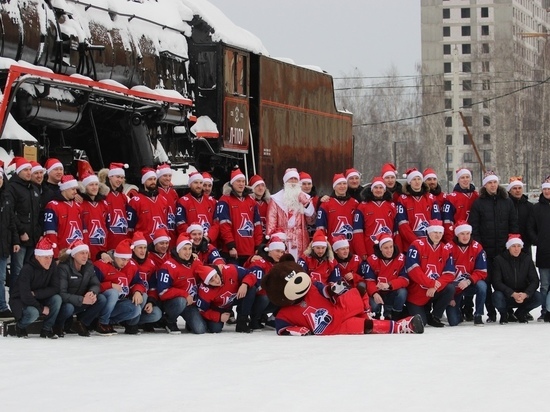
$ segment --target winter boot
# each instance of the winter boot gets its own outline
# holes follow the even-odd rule
[[[16,335],[19,338],[28,338],[28,334],[26,328],[20,328],[16,323],[15,327]]]
[[[250,322],[250,327],[252,330],[256,330],[263,329],[264,327],[264,325],[257,319],[252,319]]]
[[[40,333],[40,337],[46,339],[56,339],[59,337],[51,330],[49,331],[45,329],[42,329]]]
[[[138,325],[126,325],[125,328],[125,334],[134,335],[139,335],[140,333]]]
[[[249,320],[248,316],[240,315],[238,315],[236,322],[236,327],[235,331],[241,333],[249,333],[252,331],[249,325]]]
[[[53,326],[52,330],[59,338],[63,338],[65,335],[63,328],[64,327],[59,326],[55,325],[57,326]]]
[[[545,323],[546,323],[550,322],[550,312],[546,312],[544,315],[543,319]]]
[[[503,324],[508,324],[508,313],[504,311],[503,311],[501,312],[500,313],[500,322],[498,322],[502,325]]]
[[[90,337],[90,333],[88,329],[82,322],[77,320],[72,322],[71,330],[78,334],[80,336],[86,337]]]

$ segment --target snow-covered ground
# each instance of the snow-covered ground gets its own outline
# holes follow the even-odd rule
[[[471,323],[452,328],[435,329],[427,327],[423,335],[399,335],[278,337],[273,330],[265,330],[248,335],[235,333],[229,326],[220,335],[170,335],[163,333],[84,338],[72,335],[56,340],[44,340],[35,335],[25,340],[12,337],[0,338],[1,370],[0,385],[1,411],[31,411],[38,407],[42,411],[208,411],[219,409],[226,411],[443,411],[508,411],[543,410],[548,402],[545,391],[549,362],[550,323],[529,322],[529,324],[487,325],[475,328]]]

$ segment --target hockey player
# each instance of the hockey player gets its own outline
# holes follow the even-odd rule
[[[309,246],[296,262],[302,267],[304,272],[308,273],[314,282],[319,282],[327,286],[329,286],[341,280],[341,276],[337,263],[334,259],[334,255],[326,236],[323,230],[317,230],[315,233]]]
[[[191,240],[193,252],[203,264],[224,265],[225,261],[221,256],[217,248],[216,248],[205,239],[203,235],[203,226],[197,222],[193,222],[187,228],[187,233]]]
[[[473,203],[479,196],[475,189],[475,186],[471,183],[472,177],[470,170],[463,168],[456,170],[455,178],[457,182],[452,192],[448,194],[445,200],[441,211],[445,229],[444,242],[448,243],[452,241],[454,236],[453,225],[459,221],[467,221],[469,216],[471,207]]]
[[[340,235],[332,239],[332,247],[336,263],[341,276],[349,287],[355,287],[366,290],[365,277],[368,268],[366,262],[357,255],[350,252],[349,242],[344,236]]]
[[[442,189],[438,181],[438,178],[436,174],[434,169],[430,168],[426,168],[423,172],[423,182],[428,186],[430,194],[432,194],[437,204],[440,211],[442,207],[447,195]]]
[[[260,175],[253,175],[249,180],[248,186],[253,190],[252,196],[258,205],[258,209],[262,226],[262,234],[265,235],[266,231],[268,208],[271,199],[271,195],[269,191],[266,186],[265,182]]]
[[[108,207],[108,214],[109,230],[107,246],[107,250],[115,249],[120,242],[128,237],[128,222],[127,218],[128,206],[128,197],[124,194],[123,189],[125,174],[125,169],[129,166],[121,163],[111,163],[108,170],[106,169],[101,170],[98,177],[100,181],[108,186],[109,192],[106,196],[106,200]]]
[[[175,217],[176,213],[176,205],[178,198],[178,194],[172,186],[172,176],[173,172],[169,164],[162,164],[157,167],[156,171],[158,194],[165,199],[167,210],[167,230],[171,239],[170,245],[174,248],[177,238],[176,225],[176,221]]]

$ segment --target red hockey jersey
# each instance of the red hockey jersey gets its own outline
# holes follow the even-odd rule
[[[108,205],[106,200],[92,201],[85,198],[81,204],[81,217],[83,225],[87,231],[86,239],[87,238],[90,251],[90,259],[95,260],[99,252],[108,250],[108,236],[109,232],[108,227],[108,215],[109,217]]]
[[[200,223],[203,228],[205,236],[209,238],[211,243],[215,245],[219,235],[219,223],[214,219],[216,207],[215,199],[203,196],[196,198],[192,194],[188,194],[179,198],[176,205],[176,224],[178,234],[185,233],[189,225],[195,223]]]
[[[127,211],[128,198],[124,193],[116,191],[110,191],[106,196],[105,200],[108,206],[108,218],[107,220],[109,224],[108,229],[109,229],[109,233],[107,237],[107,250],[113,250],[120,242],[128,237],[128,209]]]
[[[160,228],[167,228],[167,207],[165,198],[159,195],[150,197],[142,193],[138,193],[128,202],[128,232],[141,231],[146,237],[149,236],[149,241],[153,240],[155,231]]]
[[[122,288],[119,294],[119,299],[123,299],[132,296],[135,292],[146,293],[146,289],[140,276],[137,265],[131,260],[129,260],[125,267],[120,270],[115,267],[113,263],[106,263],[101,260],[94,261],[95,272],[100,282],[100,288],[101,292],[105,292],[107,290],[112,288],[112,284],[119,284]]]
[[[389,283],[391,286],[391,290],[395,290],[405,288],[409,285],[409,279],[405,267],[405,258],[404,254],[400,253],[392,259],[382,259],[373,254],[367,258],[368,268],[366,278],[367,292],[369,296],[371,296],[378,291],[377,286],[378,282]]]
[[[353,225],[354,213],[359,203],[356,199],[350,198],[344,201],[332,197],[331,196],[327,202],[321,202],[317,212],[317,216],[316,225],[317,229],[323,229],[329,238],[335,237],[339,235],[343,235],[351,242],[353,235]],[[353,246],[350,242],[350,248],[353,249]]]
[[[54,258],[57,258],[60,250],[68,247],[73,242],[79,239],[85,241],[85,232],[81,218],[81,205],[74,201],[60,200],[61,196],[59,193],[57,198],[49,202],[46,206],[44,212],[44,234],[50,241],[56,245],[54,248]]]
[[[161,300],[164,301],[179,297],[186,298],[191,295],[195,301],[197,297],[197,286],[200,280],[196,275],[196,268],[203,265],[199,260],[193,258],[187,262],[182,261],[177,255],[173,254],[157,271],[157,277],[158,293]]]
[[[378,234],[383,232],[393,235],[395,231],[395,221],[397,210],[394,202],[385,201],[377,201],[361,202],[357,207],[354,214],[353,225],[353,237],[352,242],[354,253],[365,259],[374,253],[374,240]]]
[[[414,240],[426,237],[426,229],[428,226],[428,220],[435,219],[441,220],[440,210],[432,194],[426,193],[421,196],[405,195],[400,195],[397,207],[396,223],[401,239],[403,250],[407,250]]]

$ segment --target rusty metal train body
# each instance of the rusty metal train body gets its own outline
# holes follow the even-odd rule
[[[108,9],[108,0],[23,0],[0,1],[0,83],[4,97],[0,106],[1,150],[14,155],[36,156],[37,160],[49,157],[59,157],[71,171],[75,158],[87,157],[96,171],[113,161],[129,163],[127,175],[130,182],[139,182],[140,167],[168,161],[184,176],[177,184],[186,185],[185,174],[191,170],[210,171],[220,184],[226,181],[231,168],[238,165],[249,174],[260,173],[270,188],[279,188],[285,167],[293,166],[309,172],[319,186],[329,190],[332,174],[351,166],[353,162],[352,114],[339,112],[335,107],[332,77],[325,73],[278,60],[214,39],[215,28],[200,14],[192,14],[178,25],[156,22],[134,11],[148,4],[128,2],[130,11]],[[29,135],[8,133],[6,126],[12,118]],[[202,128],[202,119],[208,119],[214,127]],[[186,0],[165,0],[173,3]]]

